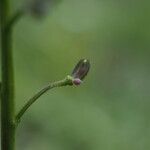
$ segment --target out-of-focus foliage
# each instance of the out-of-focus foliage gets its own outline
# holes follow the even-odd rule
[[[17,137],[18,139],[17,148],[23,150],[146,150],[150,149],[150,108],[150,41],[150,8],[149,10],[150,1],[120,0],[62,0],[47,16],[45,19],[39,21],[27,16],[22,19],[15,28],[14,33],[14,52],[15,66],[16,96],[17,110],[41,87],[49,82],[65,77],[72,70],[75,63],[81,58],[88,58],[91,63],[91,70],[84,82],[80,87],[67,87],[53,90],[39,99],[25,115],[19,127]],[[20,5],[21,1],[12,0],[14,10]]]

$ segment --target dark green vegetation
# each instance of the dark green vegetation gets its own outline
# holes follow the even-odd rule
[[[70,87],[55,89],[42,97],[26,114],[20,125],[17,136],[18,139],[17,148],[23,150],[78,150],[145,150],[150,149],[149,138],[150,140],[150,115],[149,111],[150,99],[150,94],[149,90],[150,86],[150,62],[149,58],[150,54],[150,46],[149,42],[150,36],[149,22],[150,14],[149,6],[150,2],[146,1],[125,1],[79,0],[73,1],[67,0],[63,0],[45,19],[37,20],[27,16],[20,20],[15,27],[13,49],[14,47],[15,78],[16,82],[15,87],[16,91],[17,110],[41,87],[49,82],[62,78],[69,72],[76,60],[87,57],[91,60],[92,68],[88,76],[85,80],[86,84],[82,85],[78,88]],[[13,6],[14,10],[20,5],[21,1],[13,1]]]

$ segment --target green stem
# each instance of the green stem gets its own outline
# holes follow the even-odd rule
[[[53,83],[48,84],[47,86],[43,88],[32,97],[27,101],[27,102],[21,109],[16,116],[16,122],[19,123],[20,121],[20,120],[24,114],[33,103],[41,96],[49,90],[55,87],[67,86],[68,85],[73,85],[72,81],[72,77],[70,76],[66,76],[68,77],[63,80],[58,81]]]
[[[14,150],[15,148],[15,125],[14,121],[15,119],[15,115],[14,110],[15,112],[14,93],[14,81],[13,83],[14,76],[13,67],[12,48],[12,33],[11,28],[6,28],[7,22],[9,19],[10,14],[9,13],[9,0],[0,0],[0,5],[1,29],[1,62],[2,66],[1,68],[2,76],[2,80],[1,99],[1,150]]]
[[[14,26],[12,25],[16,25],[15,24],[24,14],[24,12],[20,10],[18,10],[11,18],[7,23],[6,27],[8,28],[12,28]]]
[[[1,94],[1,81],[0,83],[0,96]]]

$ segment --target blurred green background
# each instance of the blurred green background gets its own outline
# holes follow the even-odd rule
[[[87,77],[82,85],[78,87],[66,87],[52,90],[40,98],[25,115],[17,131],[17,149],[20,150],[150,150],[150,61],[150,1],[126,0],[63,0],[56,5],[52,4],[49,13],[43,18],[38,19],[27,15],[18,22],[15,27],[13,41],[15,68],[16,109],[18,110],[36,91],[51,81],[62,79],[71,72],[74,66],[80,58],[88,58],[91,63],[91,69]],[[13,11],[27,1],[12,0]]]

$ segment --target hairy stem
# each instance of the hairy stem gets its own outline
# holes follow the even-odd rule
[[[7,22],[9,19],[10,14],[9,13],[9,0],[0,0],[0,6],[1,28],[1,62],[2,66],[1,68],[2,78],[1,97],[1,150],[14,150],[15,148],[15,125],[14,121],[15,119],[15,115],[14,110],[15,112],[14,93],[14,84],[13,80],[14,78],[13,67],[12,48],[12,33],[11,28],[7,28]]]
[[[49,84],[43,88],[32,97],[27,101],[27,102],[21,109],[16,116],[16,122],[19,123],[20,121],[20,120],[24,114],[35,101],[41,96],[49,90],[55,87],[58,87],[70,85],[74,84],[72,82],[72,78],[71,76],[67,76],[67,78],[66,78],[63,80],[62,80],[52,83]]]

